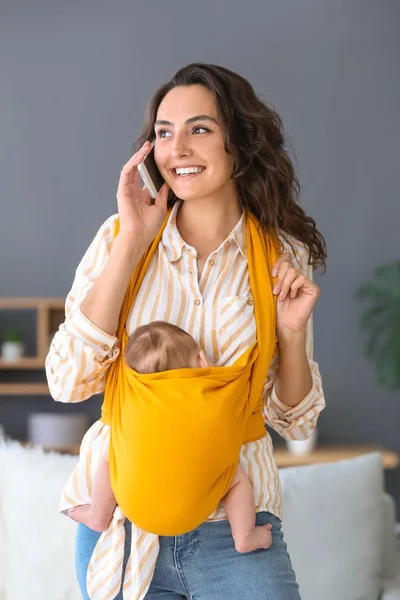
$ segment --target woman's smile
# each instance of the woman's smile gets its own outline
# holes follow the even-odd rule
[[[204,167],[194,166],[192,167],[178,167],[170,169],[170,172],[173,178],[180,183],[185,183],[190,182],[197,178],[201,176],[201,174],[207,169]]]

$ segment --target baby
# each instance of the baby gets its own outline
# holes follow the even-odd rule
[[[128,366],[140,373],[146,374],[181,368],[204,368],[209,366],[206,356],[194,339],[179,327],[162,321],[156,321],[146,325],[139,327],[129,339],[125,351],[124,358]],[[234,478],[226,495],[220,500],[229,520],[237,552],[250,552],[260,548],[269,548],[272,542],[271,525],[255,526],[255,508],[251,483],[242,467],[238,465]],[[98,467],[93,482],[91,503],[71,509],[70,515],[73,519],[86,525],[96,531],[102,531],[106,529],[112,517],[116,504],[116,500],[111,488],[108,460],[105,456]]]

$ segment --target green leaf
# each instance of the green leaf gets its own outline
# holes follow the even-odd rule
[[[388,389],[393,390],[400,388],[400,261],[382,266],[375,270],[373,281],[361,285],[356,294],[357,298],[363,301],[367,301],[367,306],[361,314],[359,321],[360,328],[367,333],[365,348],[367,357],[373,362],[376,379],[378,383]]]
[[[390,296],[387,290],[376,284],[369,283],[362,286],[358,289],[357,293],[357,297],[361,299],[369,299],[367,298],[375,299],[384,298]]]
[[[22,332],[18,329],[8,329],[10,330],[5,330],[2,336],[4,342],[18,342],[22,341]]]
[[[387,318],[385,321],[381,322],[372,329],[371,329],[366,345],[366,355],[369,357],[379,356],[380,350],[385,343],[388,338],[390,339],[391,333],[390,328],[387,327],[391,325],[391,318]]]
[[[376,303],[362,313],[359,323],[361,328],[366,330],[374,328],[376,325],[382,321],[383,317],[385,317],[388,311],[388,303]]]
[[[378,383],[379,383],[386,388],[392,390],[398,389],[400,386],[400,352],[394,341],[393,337],[391,339],[382,351],[376,362],[375,369]]]

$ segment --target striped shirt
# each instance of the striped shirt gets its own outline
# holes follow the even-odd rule
[[[126,327],[129,336],[140,325],[157,320],[164,320],[182,327],[199,343],[212,363],[221,366],[232,364],[257,338],[252,295],[249,282],[246,242],[246,223],[243,215],[227,238],[207,259],[200,277],[197,271],[196,250],[183,240],[176,225],[176,216],[180,206],[176,203],[128,316]],[[51,394],[59,402],[79,402],[104,391],[107,369],[119,354],[118,339],[102,331],[87,319],[80,310],[80,304],[101,272],[111,252],[117,214],[103,224],[77,269],[73,286],[66,300],[66,319],[53,339],[46,361],[46,370]],[[264,419],[266,423],[286,439],[303,439],[309,436],[325,403],[318,366],[313,359],[312,321],[311,317],[307,326],[306,349],[313,381],[310,393],[295,407],[286,406],[278,398],[275,387],[279,365],[279,351],[273,357],[265,383]],[[282,495],[270,436],[267,431],[262,439],[243,445],[240,460],[252,483],[257,511],[268,511],[282,519]],[[99,458],[108,451],[109,426],[97,421],[86,434],[81,450],[81,458],[64,491],[60,507],[63,512],[82,503],[90,503],[92,481]],[[110,589],[119,585],[120,565],[123,549],[122,516],[118,507],[107,531],[102,534],[90,565],[88,583],[91,574],[99,573],[92,588],[92,597],[101,600],[112,597]],[[158,551],[158,540],[133,526],[131,559],[125,579],[124,598],[138,600],[144,597],[150,583]],[[109,577],[107,584],[99,582],[106,548],[113,548],[114,575]],[[312,278],[312,267],[308,265],[308,254],[303,246],[291,238],[301,270]],[[226,519],[224,511],[220,505],[208,520]],[[121,551],[115,552],[116,544]]]

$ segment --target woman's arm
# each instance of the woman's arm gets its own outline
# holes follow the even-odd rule
[[[121,233],[114,239],[114,231],[117,215],[114,215],[102,226],[77,269],[73,286],[66,300],[66,320],[60,327],[52,342],[46,361],[46,373],[51,394],[55,400],[63,402],[79,402],[104,391],[105,377],[110,365],[118,356],[120,350],[115,347],[117,340],[115,336],[120,312],[125,292],[132,274],[145,249],[141,244],[135,244]]]
[[[77,402],[82,401],[97,393],[101,393],[104,389],[105,377],[110,364],[118,356],[119,350],[115,346],[118,338],[102,330],[89,320],[81,311],[81,304],[95,283],[110,257],[112,253],[114,244],[114,231],[117,214],[103,224],[77,268],[72,288],[66,299],[65,312],[66,318],[53,339],[46,360],[46,371],[50,392],[55,400],[63,402]]]
[[[277,392],[279,376],[281,372],[280,351],[278,350],[271,363],[264,391],[264,417],[267,424],[276,431],[285,439],[307,439],[312,433],[316,426],[319,415],[326,405],[320,372],[318,365],[312,358],[312,318],[307,325],[306,347],[307,351],[307,361],[312,383],[310,391],[293,407],[283,402]]]
[[[325,401],[318,364],[313,360],[313,324],[311,315],[303,327],[296,331],[290,331],[286,328],[278,329],[278,349],[271,363],[266,382],[265,390],[264,415],[267,423],[286,439],[305,439],[310,436],[315,427],[319,414],[325,406]],[[300,265],[300,270],[308,280],[312,281],[312,268],[308,263],[308,255],[303,248],[298,248],[297,255]],[[290,315],[290,306],[286,305],[287,312],[281,320],[294,324],[294,320]],[[279,307],[282,316],[283,305]],[[292,261],[296,265],[296,258]]]
[[[115,335],[117,328],[121,307],[128,284],[133,272],[148,246],[155,237],[165,217],[167,210],[168,189],[165,184],[153,204],[147,191],[141,189],[137,167],[150,149],[150,145],[147,141],[142,148],[135,154],[122,169],[117,194],[120,228],[110,256],[104,268],[91,289],[81,304],[81,311],[90,321],[103,331],[111,335]]]
[[[295,407],[308,395],[312,388],[313,383],[308,358],[306,352],[306,330],[290,334],[284,334],[279,336],[279,344],[278,349],[279,353],[280,365],[276,383],[276,392],[282,403],[289,407]]]
[[[147,247],[139,243],[135,243],[121,232],[113,243],[112,250],[103,270],[86,296],[83,300],[80,308],[83,314],[97,327],[110,335],[115,336],[120,312],[125,293],[132,274]]]
[[[110,364],[118,355],[120,349],[113,349],[117,341],[115,335],[122,303],[131,276],[145,250],[157,234],[167,212],[168,186],[164,186],[153,203],[147,191],[141,189],[137,167],[150,150],[150,143],[146,142],[140,150],[126,163],[121,172],[117,193],[119,224],[119,235],[114,239],[116,216],[107,221],[100,230],[77,270],[74,284],[66,303],[66,319],[53,340],[46,362],[46,372],[51,394],[56,400],[64,402],[78,402],[104,390],[105,376]]]

